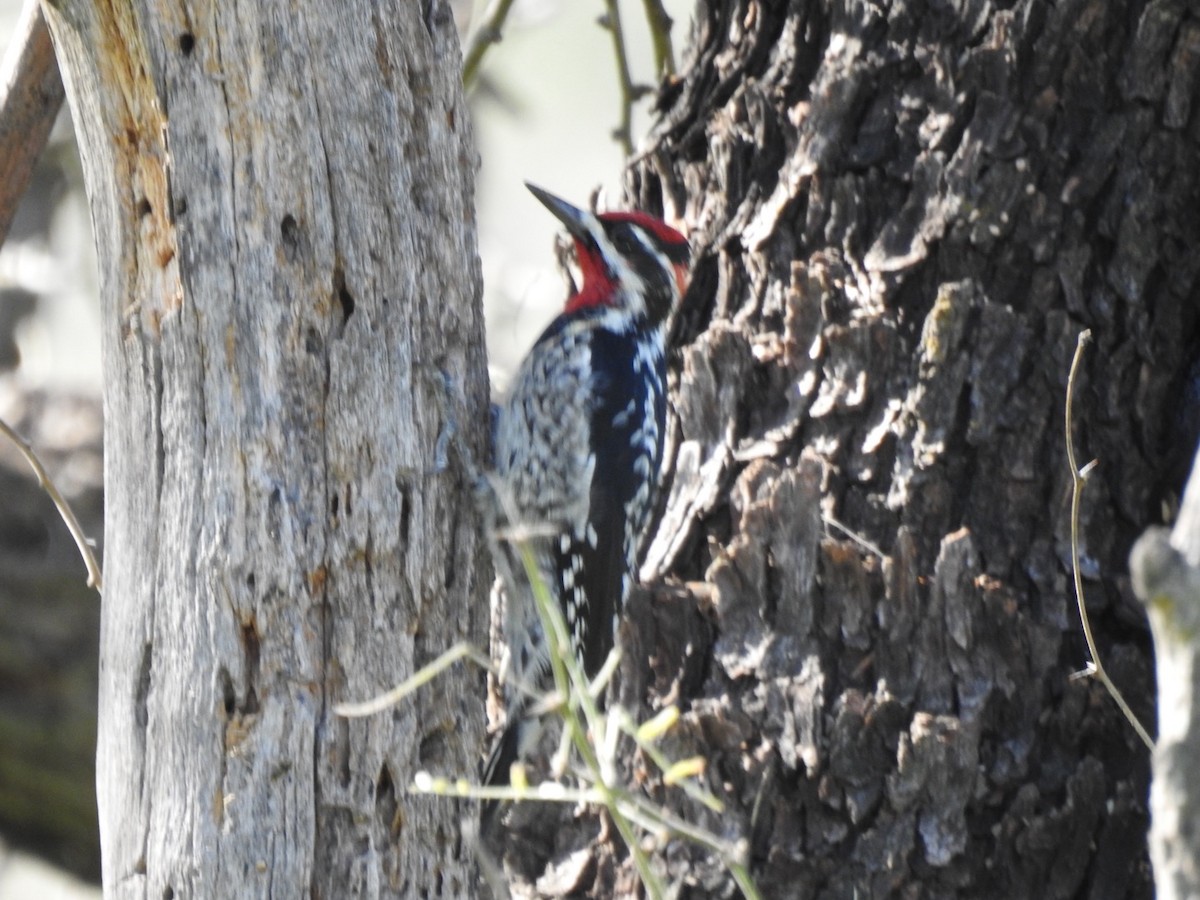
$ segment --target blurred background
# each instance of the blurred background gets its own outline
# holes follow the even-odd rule
[[[93,770],[99,601],[87,587],[84,568],[57,513],[14,448],[0,437],[0,898],[98,898],[99,861]],[[624,152],[611,135],[622,115],[612,37],[596,23],[605,10],[602,0],[517,0],[504,26],[504,39],[489,50],[470,100],[481,161],[477,198],[492,380],[500,384],[562,303],[564,286],[553,260],[555,221],[522,186],[527,179],[583,206],[595,190],[616,202]],[[32,443],[89,534],[102,546],[102,415],[97,280],[86,198],[68,113],[64,109],[5,244],[0,250],[0,416]],[[634,82],[656,84],[642,0],[624,0],[620,7]],[[667,0],[677,61],[689,38],[691,0]],[[487,0],[453,2],[461,34],[486,10]],[[0,0],[0,44],[7,45],[22,0]],[[635,145],[648,124],[647,101],[635,108],[632,130]]]

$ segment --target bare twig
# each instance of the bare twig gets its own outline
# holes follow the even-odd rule
[[[1071,513],[1071,544],[1072,566],[1077,603],[1083,631],[1091,660],[1085,672],[1099,679],[1147,747],[1153,749],[1153,741],[1103,667],[1086,608],[1079,557],[1079,517],[1083,489],[1087,478],[1098,463],[1095,459],[1081,469],[1077,465],[1073,444],[1072,411],[1074,393],[1079,368],[1085,347],[1091,338],[1091,329],[1085,329],[1079,335],[1069,374],[1066,395],[1065,416],[1066,449],[1073,482]]]
[[[102,593],[102,574],[91,545],[69,504],[54,484],[32,447],[5,422],[0,418],[0,432],[11,440],[29,464],[38,478],[39,484],[52,500],[75,542],[88,572],[88,586],[95,588],[98,593]]]
[[[881,560],[885,560],[886,556],[878,546],[850,528],[831,515],[822,514],[822,520],[828,525],[842,533],[865,550]]]
[[[633,104],[648,92],[648,88],[634,84],[630,71],[618,4],[618,0],[605,0],[606,12],[599,20],[599,24],[608,30],[612,36],[618,73],[622,110],[620,123],[613,133],[613,137],[620,143],[626,156],[632,155],[633,149],[631,132]]]
[[[644,0],[645,11],[650,30],[655,59],[655,73],[658,78],[675,74],[675,65],[671,34],[672,21],[660,0]]]
[[[463,71],[463,84],[466,89],[470,89],[477,78],[481,62],[488,49],[502,38],[503,26],[514,0],[494,0],[485,13],[482,20],[472,33],[464,56]]]
[[[483,668],[489,670],[493,668],[491,661],[488,657],[468,642],[460,642],[407,679],[383,694],[362,702],[345,702],[334,705],[333,710],[336,715],[348,718],[369,716],[394,706],[402,699],[433,679],[452,664],[462,658],[468,658]]]
[[[64,91],[47,27],[41,12],[39,0],[26,0],[9,46],[0,65],[0,201],[0,245],[5,239],[20,201],[29,183],[35,163],[43,150],[64,96]]]

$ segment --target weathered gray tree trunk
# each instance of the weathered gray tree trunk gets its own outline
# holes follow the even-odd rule
[[[1087,595],[1107,667],[1145,722],[1153,722],[1153,671],[1148,633],[1130,588],[1126,558],[1134,536],[1160,517],[1195,447],[1195,402],[1180,391],[1196,353],[1200,216],[1197,86],[1200,19],[1184,2],[978,3],[712,0],[700,4],[690,59],[659,100],[661,119],[628,185],[636,204],[683,214],[698,248],[693,290],[680,319],[674,487],[648,567],[681,580],[688,591],[661,586],[633,610],[623,698],[646,714],[677,701],[686,713],[668,748],[672,756],[705,755],[708,785],[728,804],[722,815],[706,813],[653,784],[650,768],[633,760],[640,783],[733,841],[742,837],[764,897],[1149,897],[1146,839],[1149,754],[1097,682],[1071,678],[1087,661],[1073,599],[1069,558],[1069,488],[1063,433],[1064,384],[1078,332],[1089,326],[1096,337],[1078,388],[1075,437],[1082,460],[1100,458],[1085,493],[1081,550]],[[677,841],[660,858],[693,898],[734,893],[720,863]],[[531,877],[596,834],[542,824],[553,845],[513,841],[513,863]],[[578,879],[598,897],[621,891],[628,871],[605,853]]]
[[[1193,467],[1177,522],[1173,529],[1152,528],[1135,544],[1130,563],[1135,590],[1146,605],[1154,636],[1158,695],[1159,732],[1155,747],[1151,800],[1152,822],[1150,841],[1158,900],[1182,900],[1200,895],[1200,637],[1200,478]]]
[[[415,770],[472,771],[481,737],[477,673],[453,671],[391,714],[350,722],[333,717],[330,705],[384,689],[462,637],[481,639],[484,607],[473,518],[457,501],[451,476],[434,474],[433,448],[440,424],[438,369],[469,383],[473,404],[482,404],[483,365],[473,207],[474,151],[459,79],[460,58],[452,21],[442,3],[297,3],[56,0],[46,6],[81,146],[100,258],[105,379],[106,563],[102,626],[98,788],[106,894],[115,897],[461,896],[473,871],[452,804],[405,795]]]

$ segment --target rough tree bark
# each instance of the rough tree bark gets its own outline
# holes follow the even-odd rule
[[[1182,2],[895,2],[714,0],[700,3],[689,61],[660,97],[660,120],[627,182],[635,203],[683,215],[698,247],[694,284],[679,323],[673,489],[646,566],[651,585],[668,573],[690,590],[659,583],[649,603],[634,604],[622,697],[645,715],[671,700],[686,712],[668,747],[674,756],[706,755],[708,785],[728,803],[724,815],[708,814],[656,787],[638,758],[629,761],[650,789],[732,840],[742,839],[766,897],[1147,897],[1152,890],[1146,849],[1148,753],[1098,684],[1071,676],[1087,662],[1071,589],[1063,404],[1070,357],[1083,327],[1095,334],[1076,399],[1080,457],[1100,459],[1084,497],[1081,551],[1089,604],[1107,666],[1145,723],[1154,722],[1150,639],[1129,585],[1126,558],[1134,536],[1162,516],[1163,499],[1178,490],[1197,435],[1180,388],[1196,353],[1200,215],[1197,91],[1200,9]],[[508,861],[528,877],[569,859],[579,888],[599,897],[623,890],[627,869],[602,847],[590,868],[568,856],[596,831],[525,823]],[[720,865],[684,843],[672,843],[660,858],[692,898],[734,893]]]
[[[434,467],[433,446],[440,426],[438,369],[464,380],[477,410],[485,400],[473,205],[474,152],[459,79],[460,56],[451,18],[443,3],[186,4],[170,0],[56,0],[45,5],[80,141],[101,265],[105,381],[106,565],[102,623],[98,787],[106,895],[134,897],[460,896],[473,872],[452,803],[408,797],[402,790],[418,769],[465,771],[474,766],[481,735],[478,674],[454,671],[390,715],[352,723],[332,717],[332,702],[373,695],[464,636],[480,641],[485,607],[473,518]]]

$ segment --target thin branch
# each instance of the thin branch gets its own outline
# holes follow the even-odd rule
[[[1073,443],[1072,410],[1078,371],[1085,347],[1091,338],[1091,329],[1085,329],[1079,335],[1068,378],[1065,409],[1065,431],[1067,456],[1072,475],[1073,486],[1071,512],[1071,546],[1072,566],[1077,603],[1083,631],[1091,660],[1087,672],[1100,680],[1147,747],[1153,751],[1154,742],[1108,675],[1102,664],[1086,608],[1079,556],[1079,518],[1083,489],[1087,478],[1098,463],[1095,459],[1081,469],[1077,465]]]
[[[0,419],[0,433],[8,437],[15,445],[34,471],[40,486],[52,500],[74,540],[87,569],[88,575],[87,585],[102,594],[102,574],[91,545],[68,502],[54,484],[32,447],[11,428],[7,423]]]
[[[822,520],[828,525],[842,533],[862,548],[882,561],[887,558],[881,549],[875,544],[851,529],[831,515],[822,514]]]
[[[481,62],[488,49],[501,40],[503,26],[514,0],[494,0],[476,29],[472,32],[464,58],[462,75],[464,87],[469,90],[477,78]]]
[[[4,243],[21,198],[29,184],[35,164],[44,148],[64,97],[64,91],[49,33],[38,0],[26,0],[9,46],[0,65],[0,245]]]
[[[487,670],[493,670],[491,660],[483,653],[468,642],[461,642],[440,655],[432,662],[423,667],[407,679],[386,692],[366,701],[358,702],[345,702],[334,705],[333,710],[336,715],[348,718],[369,716],[394,706],[402,699],[433,679],[455,662],[465,657]]]
[[[628,59],[619,9],[618,0],[605,0],[606,11],[599,21],[601,27],[606,28],[612,35],[620,89],[622,110],[620,123],[613,133],[613,137],[620,143],[626,156],[632,155],[633,150],[631,131],[632,123],[632,108],[634,103],[648,92],[648,88],[634,84],[629,68]]]
[[[644,0],[646,16],[649,25],[655,60],[655,71],[658,78],[674,75],[676,70],[671,35],[672,21],[660,0]]]

